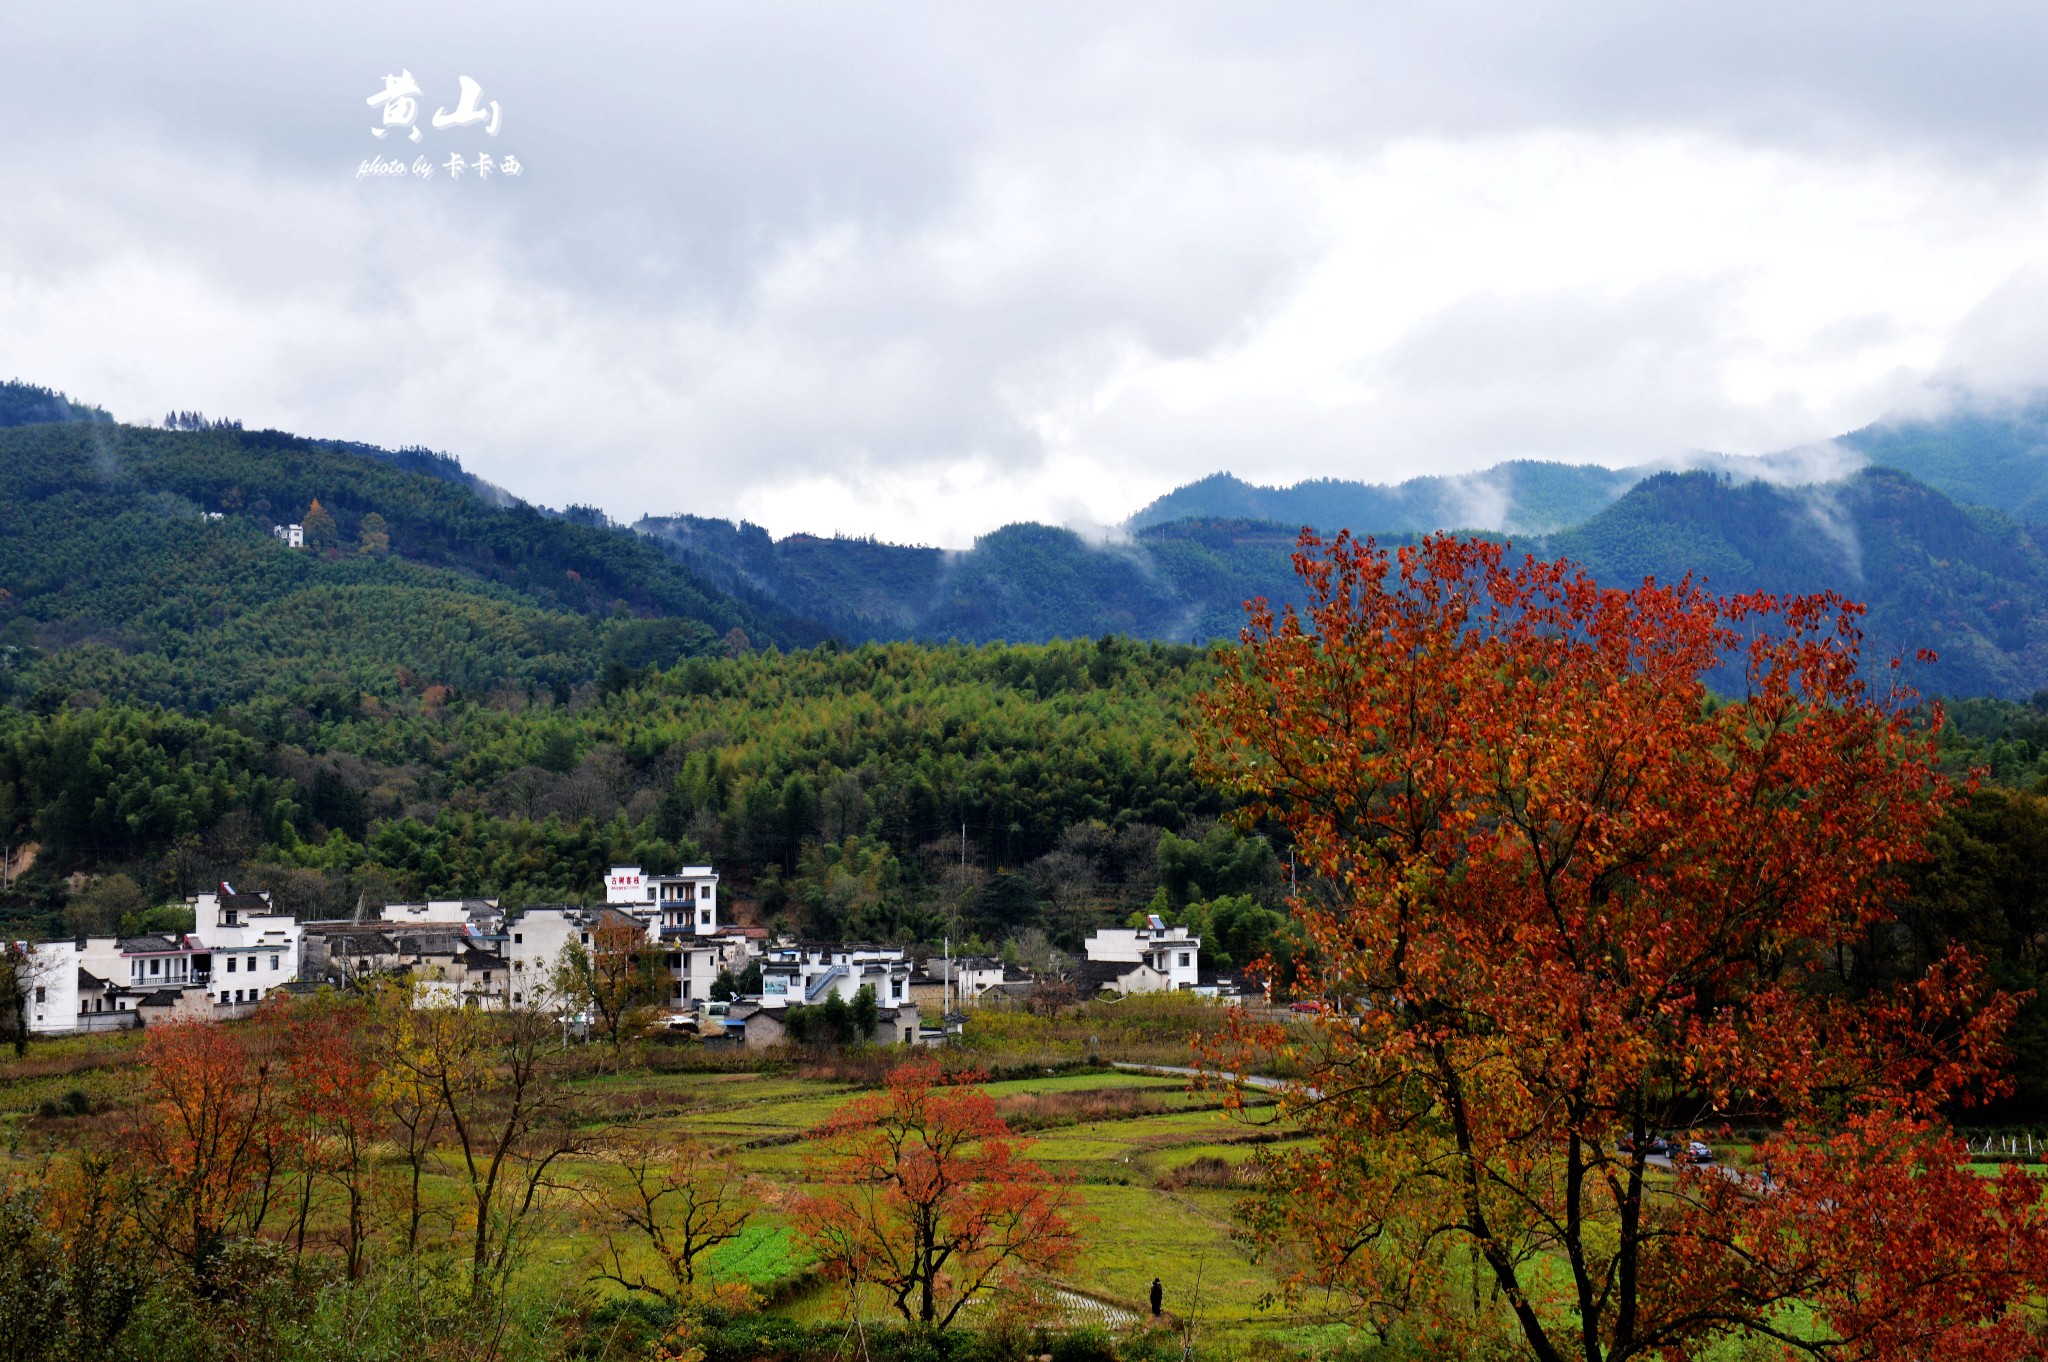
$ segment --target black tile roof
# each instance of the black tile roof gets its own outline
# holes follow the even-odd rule
[[[118,948],[124,953],[165,953],[182,951],[187,949],[183,939],[165,934],[151,934],[118,939]]]

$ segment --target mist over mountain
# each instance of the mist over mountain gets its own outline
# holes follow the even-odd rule
[[[1647,470],[1523,460],[1503,463],[1471,474],[1418,477],[1392,485],[1317,478],[1281,488],[1249,484],[1228,473],[1218,473],[1174,490],[1138,511],[1128,522],[1134,530],[1184,519],[1245,519],[1312,527],[1329,532],[1348,527],[1383,534],[1407,534],[1454,529],[1546,534],[1587,520],[1642,479]]]
[[[13,693],[45,705],[85,693],[201,709],[267,695],[306,705],[324,694],[372,695],[412,685],[559,690],[736,646],[885,641],[1033,642],[1110,634],[1185,643],[1234,637],[1250,600],[1297,601],[1291,557],[1302,524],[1400,541],[1438,527],[1504,534],[1518,550],[1576,559],[1606,582],[1695,575],[1720,592],[1830,590],[1868,604],[1869,649],[1875,658],[1935,649],[1942,660],[1916,678],[1930,692],[2020,697],[2048,687],[2048,563],[2037,521],[2048,506],[2048,405],[2024,403],[1872,425],[1823,445],[1751,459],[1701,454],[1687,471],[1514,462],[1466,476],[1421,478],[1389,488],[1326,479],[1270,490],[1219,473],[1158,500],[1109,538],[1034,523],[1005,526],[958,552],[845,537],[771,536],[758,526],[689,514],[645,518],[628,530],[585,508],[549,513],[475,477],[448,455],[237,429],[170,431],[114,425],[57,393],[0,386],[0,409],[30,414],[0,435],[0,678]],[[306,517],[316,497],[332,525],[318,551],[292,553],[269,536],[271,524]]]
[[[1469,473],[1420,477],[1389,485],[1321,477],[1278,488],[1251,484],[1223,471],[1168,492],[1134,514],[1127,523],[1134,529],[1198,517],[1265,520],[1333,533],[1342,528],[1385,536],[1461,530],[1527,535],[1550,534],[1584,523],[1646,479],[1661,472],[1711,471],[1742,481],[1801,486],[1835,481],[1867,465],[1903,470],[1959,502],[1996,508],[2023,520],[2048,521],[2048,396],[2009,401],[1964,394],[1939,416],[1888,418],[1822,443],[1748,457],[1702,450],[1676,459],[1650,460],[1623,469],[1514,459]]]

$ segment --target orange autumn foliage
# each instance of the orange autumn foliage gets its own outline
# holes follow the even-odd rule
[[[1241,1022],[1211,1043],[1213,1058],[1246,1071],[1280,1055],[1296,1074],[1280,1105],[1313,1139],[1268,1155],[1257,1227],[1301,1288],[1340,1292],[1369,1325],[1457,1356],[1504,1344],[1541,1359],[1695,1358],[1732,1345],[1845,1359],[1994,1359],[2042,1353],[2027,1298],[2048,1287],[2048,1236],[2037,1185],[2016,1170],[1997,1182],[1971,1176],[1939,1113],[1985,1087],[2014,1000],[1990,994],[1961,950],[1898,994],[1864,995],[1843,966],[1860,940],[1886,922],[1895,868],[1914,859],[1949,793],[1897,693],[1874,697],[1863,679],[1856,606],[1831,597],[1717,599],[1687,582],[1606,590],[1564,565],[1514,559],[1499,545],[1434,536],[1391,557],[1368,543],[1305,536],[1295,561],[1311,592],[1306,615],[1255,606],[1239,663],[1205,701],[1201,768],[1250,809],[1287,827],[1306,875],[1295,906],[1307,940],[1302,987],[1330,1006],[1294,1028]],[[1777,1129],[1741,1173],[1679,1159],[1669,1173],[1648,1163],[1649,1138],[1669,1130],[1725,1131],[1735,1122]],[[1724,703],[1707,690],[1709,675],[1742,692]]]
[[[139,1170],[145,1173],[154,1194],[144,1204],[143,1225],[159,1248],[185,1263],[202,1280],[230,1238],[259,1231],[274,1196],[278,1146],[282,1137],[276,1066],[251,1048],[249,1031],[201,1021],[171,1021],[151,1025],[143,1041],[148,1095],[136,1128],[134,1144]]]
[[[885,1089],[851,1102],[819,1131],[825,1149],[807,1163],[807,1175],[824,1189],[795,1199],[792,1217],[826,1269],[839,1279],[879,1287],[907,1322],[943,1330],[978,1292],[1008,1286],[1025,1274],[1050,1271],[1069,1260],[1077,1248],[1068,1188],[1020,1155],[1029,1144],[1014,1137],[974,1073],[948,1075],[936,1059],[918,1059],[892,1070]]]

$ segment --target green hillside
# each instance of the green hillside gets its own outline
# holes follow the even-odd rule
[[[69,421],[0,428],[0,687],[36,706],[83,694],[199,710],[261,698],[306,706],[327,692],[389,696],[430,688],[571,688],[614,665],[638,666],[716,650],[735,628],[759,643],[803,643],[819,634],[775,607],[734,597],[630,533],[555,518],[523,504],[495,505],[459,481],[277,432],[159,430]],[[326,514],[308,551],[291,551],[270,535],[273,523],[305,521],[316,498]]]
[[[0,382],[0,427],[66,422],[111,423],[113,417],[101,408],[72,401],[63,393],[17,381]]]

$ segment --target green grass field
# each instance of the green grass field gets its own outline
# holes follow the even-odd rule
[[[1104,1069],[997,1080],[984,1085],[1029,1143],[1029,1156],[1073,1183],[1084,1248],[1059,1281],[1076,1292],[1139,1311],[1155,1274],[1166,1285],[1168,1310],[1226,1329],[1285,1323],[1268,1301],[1278,1285],[1239,1237],[1234,1216],[1240,1191],[1159,1186],[1163,1176],[1204,1155],[1244,1160],[1258,1129],[1223,1115],[1213,1094],[1191,1093],[1181,1078]],[[815,1177],[818,1145],[812,1134],[863,1088],[849,1082],[772,1072],[662,1072],[628,1066],[619,1072],[593,1072],[575,1081],[608,1133],[695,1142],[732,1160],[758,1181],[764,1207],[739,1239],[716,1250],[709,1270],[720,1279],[744,1281],[775,1298],[774,1309],[804,1320],[836,1318],[847,1306],[837,1288],[811,1284],[811,1264],[782,1206]],[[98,1124],[114,1120],[140,1093],[135,1035],[38,1043],[24,1062],[0,1065],[0,1127],[16,1157],[24,1161],[84,1134],[83,1126],[37,1114],[41,1104],[76,1090],[88,1095]],[[600,1245],[571,1192],[557,1195],[559,1213],[530,1246],[530,1269],[558,1285],[592,1271]],[[449,1163],[429,1179],[430,1233],[453,1237],[463,1217],[463,1189]],[[608,1171],[596,1161],[571,1160],[555,1170],[561,1183],[589,1185]],[[315,1213],[316,1232],[332,1227],[330,1214]]]
[[[1232,1118],[1176,1077],[1089,1068],[1007,1078],[984,1085],[1028,1143],[1028,1156],[1072,1183],[1082,1248],[1058,1283],[1095,1301],[1139,1313],[1155,1275],[1165,1284],[1168,1312],[1199,1320],[1205,1337],[1232,1356],[1305,1356],[1343,1341],[1345,1330],[1277,1302],[1280,1284],[1241,1234],[1242,1165],[1290,1132],[1273,1126],[1267,1109]],[[820,1282],[786,1206],[818,1176],[818,1129],[866,1088],[843,1077],[804,1077],[781,1068],[752,1072],[666,1071],[656,1066],[593,1067],[572,1082],[591,1110],[593,1139],[690,1142],[733,1162],[754,1179],[763,1207],[739,1238],[714,1252],[708,1270],[717,1280],[745,1282],[762,1293],[771,1310],[806,1323],[840,1318],[849,1305],[842,1289]],[[0,1130],[7,1160],[19,1167],[96,1135],[114,1137],[141,1090],[136,1036],[119,1035],[37,1043],[23,1061],[0,1060]],[[551,1215],[529,1246],[526,1271],[554,1291],[573,1291],[590,1280],[602,1245],[577,1193],[618,1172],[594,1157],[557,1165]],[[465,1191],[446,1157],[428,1181],[429,1238],[459,1239]],[[886,1304],[870,1297],[858,1307],[874,1320],[887,1318]],[[335,1225],[331,1205],[313,1216],[316,1236]],[[1997,1164],[1977,1164],[1975,1171],[1996,1176]],[[618,1294],[618,1287],[598,1282],[595,1293]]]
[[[1049,1122],[1027,1134],[1030,1157],[1076,1183],[1086,1247],[1062,1280],[1081,1291],[1135,1308],[1142,1307],[1153,1275],[1169,1285],[1169,1308],[1192,1306],[1199,1280],[1204,1318],[1241,1321],[1271,1317],[1259,1304],[1278,1286],[1235,1234],[1236,1191],[1202,1189],[1168,1190],[1155,1185],[1161,1174],[1220,1148],[1241,1159],[1251,1148],[1231,1141],[1258,1133],[1214,1109],[1214,1095],[1189,1093],[1181,1079],[1103,1070],[991,1082],[985,1088],[1026,1124]],[[668,1133],[724,1147],[738,1164],[763,1181],[770,1204],[742,1242],[721,1250],[717,1265],[766,1287],[806,1268],[794,1235],[772,1204],[807,1185],[818,1152],[809,1135],[855,1094],[848,1084],[771,1075],[626,1075],[641,1107],[658,1113],[641,1123],[649,1133]],[[805,1318],[845,1303],[824,1289],[799,1296],[786,1307]],[[1130,1103],[1129,1109],[1068,1121],[1062,1109],[1111,1100]],[[593,1083],[615,1094],[627,1084],[608,1076]],[[1036,1108],[1048,1101],[1061,1104],[1048,1112]]]

